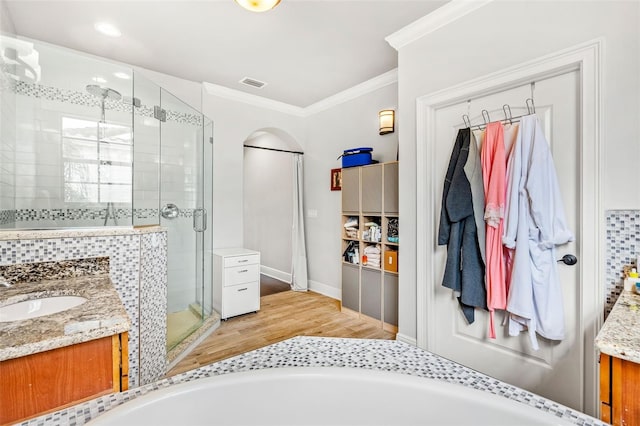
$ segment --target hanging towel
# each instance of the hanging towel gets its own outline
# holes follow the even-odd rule
[[[537,116],[533,114],[522,118],[519,131],[510,159],[510,176],[513,180],[508,186],[508,207],[505,234],[503,240],[506,246],[515,249],[507,307],[509,313],[509,334],[515,336],[527,328],[533,349],[539,349],[536,333],[551,340],[562,340],[564,336],[564,318],[562,293],[557,273],[555,247],[575,240],[566,220],[555,169],[550,150]]]
[[[461,309],[468,323],[473,323],[475,318],[475,307],[486,309],[486,291],[484,283],[484,266],[478,244],[470,184],[464,172],[464,166],[468,158],[470,138],[470,128],[459,130],[452,152],[444,184],[438,239],[438,245],[447,245],[447,258],[442,285],[456,292]]]

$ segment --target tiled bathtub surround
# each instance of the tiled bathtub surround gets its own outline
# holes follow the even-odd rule
[[[457,384],[498,395],[523,403],[554,415],[576,425],[605,425],[598,420],[516,387],[505,383],[453,362],[399,341],[310,337],[297,337],[256,350],[133,390],[103,397],[48,415],[34,419],[22,424],[36,426],[69,425],[82,425],[104,412],[140,395],[175,384],[202,378],[237,372],[270,368],[291,367],[343,367],[387,371],[434,379]],[[215,401],[211,401],[211,421],[215,423]]]
[[[0,266],[0,277],[13,284],[21,282],[35,282],[45,280],[54,280],[79,277],[100,275],[109,273],[109,257],[97,257],[95,258],[90,258],[53,262],[48,262],[26,263]]]
[[[622,272],[625,265],[635,264],[635,260],[640,253],[640,210],[612,210],[606,212],[606,264],[605,275],[606,283],[605,318],[609,313],[623,289],[623,281]]]
[[[166,351],[165,342],[160,345],[155,335],[141,334],[140,315],[144,315],[146,319],[161,326],[157,333],[163,333],[166,329],[166,312],[156,307],[167,303],[162,293],[155,295],[158,299],[152,307],[142,311],[140,294],[145,292],[147,287],[156,288],[166,286],[166,276],[160,269],[157,274],[141,274],[141,255],[151,259],[164,258],[159,262],[166,262],[166,232],[157,226],[147,228],[98,228],[90,230],[6,231],[0,232],[0,265],[41,262],[53,262],[94,257],[109,257],[109,275],[131,322],[129,333],[129,386],[134,387],[158,379],[161,375],[156,376],[152,373],[140,371],[141,347],[146,351],[161,352]],[[159,244],[142,251],[141,236],[147,234],[157,234]],[[161,366],[153,366],[152,371],[155,372],[164,367],[164,358]]]

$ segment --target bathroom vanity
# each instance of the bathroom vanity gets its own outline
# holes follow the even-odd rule
[[[628,292],[622,292],[595,340],[596,347],[600,352],[600,392],[601,420],[614,425],[631,425],[640,424],[640,405],[637,401],[640,397],[640,295]]]
[[[128,331],[131,324],[118,295],[108,275],[108,257],[67,262],[45,262],[0,267],[1,276],[10,277],[11,287],[0,287],[0,308],[29,304],[28,309],[15,313],[5,313],[0,318],[0,405],[0,424],[13,423],[99,396],[128,389]],[[40,314],[39,309],[47,300],[71,297],[85,300],[80,304],[49,314]],[[51,270],[57,268],[62,278],[52,277]],[[78,272],[88,275],[72,276]],[[106,262],[106,271],[102,270]]]

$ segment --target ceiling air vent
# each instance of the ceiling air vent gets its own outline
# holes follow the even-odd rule
[[[240,83],[256,88],[260,88],[264,87],[267,83],[258,80],[247,77],[246,77],[241,80],[240,79]]]

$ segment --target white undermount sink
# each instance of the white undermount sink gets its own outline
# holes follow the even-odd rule
[[[0,307],[0,322],[7,322],[18,321],[38,317],[49,315],[67,310],[85,303],[87,299],[83,297],[75,296],[53,296],[28,300]]]

